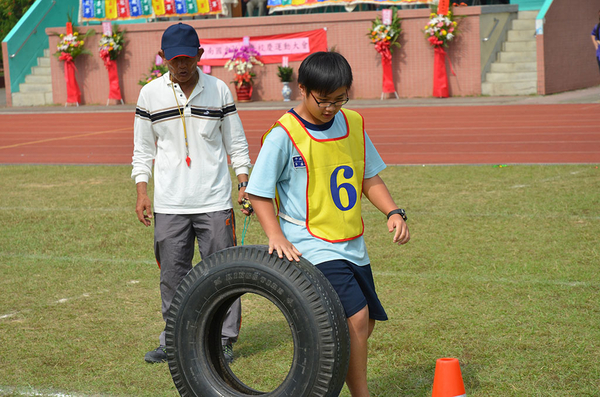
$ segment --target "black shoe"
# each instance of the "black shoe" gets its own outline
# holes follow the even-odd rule
[[[234,360],[233,350],[232,345],[233,344],[229,343],[225,345],[223,345],[223,353],[225,360],[228,364],[231,364]]]
[[[146,362],[151,363],[162,363],[167,361],[166,347],[164,346],[160,346],[154,350],[150,351],[146,353],[144,358]]]

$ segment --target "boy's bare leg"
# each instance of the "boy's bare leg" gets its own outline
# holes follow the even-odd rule
[[[370,397],[367,384],[367,363],[368,339],[374,327],[375,321],[369,318],[368,306],[366,306],[354,315],[347,319],[350,336],[351,349],[348,372],[346,378],[346,383],[353,397]]]

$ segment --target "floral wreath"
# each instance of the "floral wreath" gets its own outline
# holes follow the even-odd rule
[[[252,85],[253,81],[252,78],[256,76],[252,69],[255,65],[264,66],[264,65],[260,59],[260,53],[251,45],[244,45],[237,49],[229,49],[226,54],[232,53],[231,59],[227,61],[224,66],[228,71],[233,71],[235,75],[233,81],[239,89],[242,85]]]
[[[106,64],[110,60],[116,60],[123,48],[125,31],[119,31],[117,27],[113,27],[113,31],[112,35],[103,34],[99,42],[99,52],[100,56]]]
[[[455,20],[452,10],[448,11],[447,15],[439,14],[437,12],[437,8],[433,7],[430,15],[430,19],[424,30],[426,39],[427,39],[433,47],[440,47],[442,46],[447,47],[449,42],[454,40],[458,33],[457,26],[458,24]]]
[[[61,61],[73,61],[78,56],[82,54],[87,54],[91,55],[90,51],[84,48],[85,40],[88,36],[95,33],[94,29],[89,30],[85,35],[80,35],[78,31],[73,26],[73,32],[69,34],[60,34],[58,35],[60,39],[57,45],[57,50],[54,54]]]
[[[392,6],[392,20],[390,25],[384,25],[379,16],[372,22],[372,26],[367,35],[375,46],[377,51],[382,54],[389,52],[391,55],[394,46],[398,47],[402,46],[397,42],[402,31],[401,26],[401,19],[398,17],[396,8]]]

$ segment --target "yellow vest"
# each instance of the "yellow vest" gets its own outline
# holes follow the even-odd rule
[[[262,142],[274,127],[280,126],[285,130],[304,161],[307,171],[307,182],[306,199],[307,217],[305,224],[310,234],[327,242],[340,242],[355,239],[363,234],[364,226],[361,214],[361,201],[365,163],[365,143],[363,118],[359,113],[346,109],[341,109],[348,129],[343,137],[328,139],[316,139],[292,113],[286,113],[263,135]]]

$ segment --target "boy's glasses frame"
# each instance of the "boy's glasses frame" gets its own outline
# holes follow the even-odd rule
[[[311,92],[310,94],[313,98],[319,108],[326,108],[331,106],[336,107],[340,107],[348,103],[349,99],[348,94],[346,99],[341,101],[329,102],[323,101],[321,102],[317,100]]]

